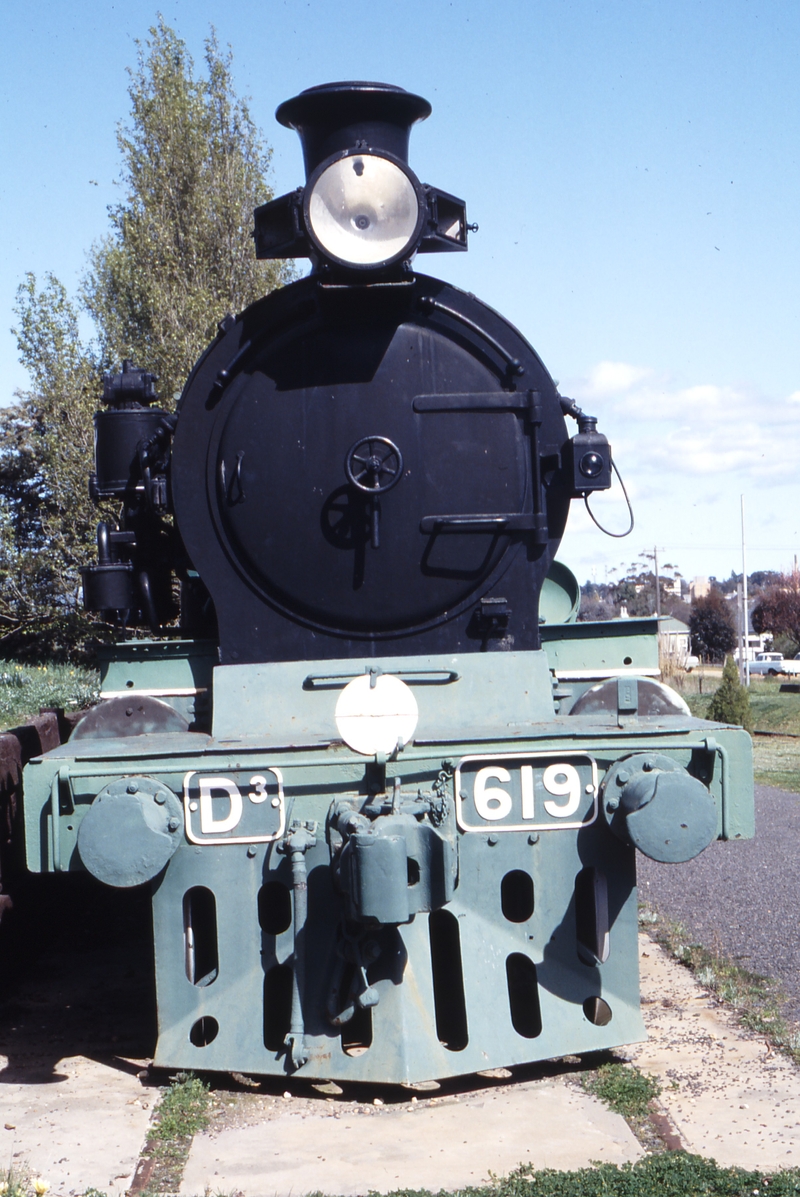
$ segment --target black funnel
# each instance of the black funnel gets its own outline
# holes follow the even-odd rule
[[[358,147],[385,151],[407,164],[410,129],[415,122],[430,116],[431,106],[428,101],[401,88],[382,83],[349,81],[325,84],[308,89],[281,104],[276,111],[276,119],[285,126],[296,130],[301,138],[307,179],[322,161],[340,152]]]

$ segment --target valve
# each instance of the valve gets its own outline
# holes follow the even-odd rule
[[[380,544],[380,506],[378,496],[393,488],[402,479],[403,459],[399,448],[388,438],[381,436],[369,436],[360,439],[349,450],[345,459],[345,471],[348,481],[358,490],[370,496],[369,510],[372,548],[377,549]]]

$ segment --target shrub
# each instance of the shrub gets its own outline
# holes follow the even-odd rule
[[[752,727],[752,718],[748,691],[740,683],[737,666],[732,657],[728,656],[723,670],[722,681],[710,703],[708,717],[717,722],[739,725],[750,731]]]

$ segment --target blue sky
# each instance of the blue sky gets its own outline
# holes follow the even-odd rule
[[[530,340],[562,387],[601,420],[634,503],[637,524],[627,541],[604,538],[576,503],[560,555],[584,579],[627,563],[654,545],[688,577],[740,569],[740,494],[747,510],[748,568],[789,568],[800,549],[797,478],[800,443],[800,7],[796,0],[604,0],[415,1],[389,6],[365,0],[241,0],[236,6],[174,0],[160,8],[200,64],[210,24],[233,49],[235,82],[274,147],[274,186],[278,194],[303,181],[299,141],[272,119],[277,104],[307,86],[337,78],[379,78],[430,98],[434,115],[412,133],[410,163],[422,179],[462,196],[480,227],[467,255],[427,258],[422,267],[474,292],[512,320]],[[107,230],[106,206],[116,200],[116,123],[128,113],[126,72],[159,7],[137,0],[81,0],[80,4],[31,0],[6,11],[4,68],[0,85],[0,209],[4,247],[0,263],[0,403],[26,384],[10,330],[15,289],[27,271],[52,271],[74,292],[91,242]],[[617,530],[625,526],[623,502],[612,493],[595,500],[597,514]]]

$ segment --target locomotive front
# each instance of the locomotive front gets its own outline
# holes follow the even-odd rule
[[[537,354],[509,323],[473,296],[411,269],[416,253],[466,250],[469,229],[464,202],[417,179],[408,165],[409,132],[431,106],[404,90],[370,82],[315,87],[280,106],[277,119],[300,132],[307,185],[255,211],[257,256],[311,258],[311,274],[225,320],[186,384],[175,417],[154,407],[153,378],[128,366],[106,380],[107,411],[97,413],[95,496],[121,504],[121,519],[99,525],[99,562],[83,571],[86,605],[127,626],[150,625],[154,640],[122,639],[104,665],[103,702],[84,718],[67,744],[29,764],[25,776],[26,845],[31,870],[87,870],[106,885],[152,886],[159,1030],[156,1065],[265,1074],[299,1070],[310,1077],[410,1083],[617,1045],[640,1039],[635,848],[665,862],[691,859],[714,839],[752,835],[752,765],[746,732],[693,719],[678,697],[657,681],[657,636],[653,620],[576,625],[568,572],[554,560],[571,500],[611,485],[612,453],[594,418],[560,395]]]

